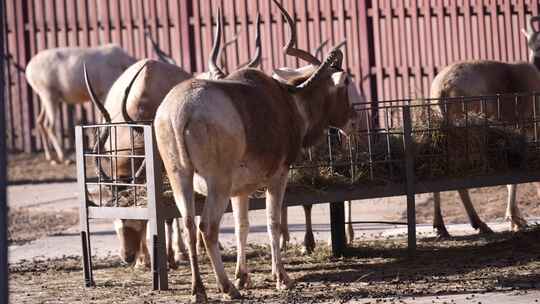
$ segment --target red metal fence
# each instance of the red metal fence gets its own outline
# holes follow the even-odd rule
[[[263,66],[266,72],[273,67],[297,64],[296,60],[282,55],[281,49],[287,34],[286,26],[276,7],[268,0],[85,0],[77,1],[55,0],[6,0],[5,56],[7,133],[8,145],[12,151],[33,151],[42,147],[33,132],[35,118],[40,108],[38,99],[27,85],[24,76],[24,69],[30,58],[40,50],[62,46],[92,46],[112,42],[120,44],[131,54],[139,58],[156,57],[144,35],[144,29],[148,28],[163,50],[171,55],[185,70],[192,72],[203,71],[211,44],[212,23],[217,5],[223,6],[226,23],[225,39],[239,33],[238,42],[226,50],[226,62],[231,69],[247,61],[254,50],[254,23],[257,11],[262,14]],[[329,47],[347,37],[346,64],[369,100],[384,100],[409,97],[418,98],[428,95],[430,82],[440,68],[455,61],[473,59],[493,59],[511,62],[527,59],[528,52],[525,41],[520,32],[528,15],[538,15],[539,2],[531,0],[421,0],[282,0],[286,9],[296,17],[300,48],[313,49],[322,41],[330,39]],[[90,104],[72,107],[63,106],[58,125],[64,147],[72,148],[73,126],[78,123],[95,120],[95,113]]]

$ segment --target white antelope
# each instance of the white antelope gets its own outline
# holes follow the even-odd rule
[[[294,284],[287,274],[281,260],[279,239],[282,201],[287,182],[289,165],[294,161],[302,147],[308,147],[318,140],[328,126],[344,127],[349,120],[353,108],[346,97],[348,75],[341,70],[343,54],[335,48],[321,65],[312,65],[296,70],[287,69],[275,71],[288,82],[280,82],[255,69],[244,69],[231,74],[226,80],[216,81],[192,79],[178,85],[171,90],[156,112],[155,127],[158,147],[173,190],[175,201],[182,215],[187,233],[188,249],[192,273],[192,295],[196,301],[206,301],[206,293],[200,274],[196,249],[194,190],[207,196],[199,228],[203,232],[205,244],[213,266],[220,290],[231,298],[240,297],[237,287],[242,287],[247,280],[247,267],[245,261],[245,239],[249,225],[247,218],[248,195],[261,187],[266,187],[267,213],[272,255],[272,271],[278,288],[289,288]],[[236,274],[237,288],[230,282],[225,272],[218,245],[220,221],[230,199],[241,223],[236,223],[240,245],[238,249],[239,263]],[[320,62],[309,53],[287,46],[288,53],[313,62]]]
[[[449,97],[490,95],[519,92],[524,93],[540,92],[540,32],[534,30],[533,22],[540,20],[540,16],[531,19],[529,25],[531,29],[530,33],[522,29],[522,33],[528,37],[528,45],[531,51],[531,63],[508,63],[493,61],[472,61],[453,64],[443,69],[434,79],[431,86],[430,98],[443,99]],[[501,120],[509,122],[530,117],[533,111],[535,101],[528,99],[520,101],[517,108],[514,99],[502,98],[501,103]],[[508,193],[506,216],[510,221],[512,230],[519,230],[524,228],[527,224],[516,205],[516,185],[507,185]],[[479,217],[472,203],[467,189],[458,191],[473,228],[477,229],[482,233],[491,233],[492,231]],[[433,226],[437,231],[438,236],[448,238],[449,234],[445,226],[440,207],[440,193],[434,193],[434,215]],[[441,105],[440,110],[444,115],[448,115],[451,122],[453,118],[462,117],[464,113],[460,102],[456,100],[456,104],[449,104],[445,107]],[[497,120],[497,108],[488,105],[484,113]],[[480,101],[468,105],[470,111],[478,112],[482,111]],[[536,185],[540,195],[540,184]]]
[[[79,104],[91,100],[86,90],[83,75],[83,62],[87,63],[93,79],[96,95],[105,96],[114,82],[127,68],[133,64],[136,60],[125,52],[122,48],[114,44],[89,48],[70,47],[50,49],[39,52],[31,59],[26,68],[26,77],[30,85],[40,98],[42,106],[36,122],[38,132],[42,141],[46,159],[56,164],[50,152],[49,139],[53,146],[59,162],[66,162],[65,153],[55,133],[55,122],[59,112],[59,106],[61,102],[69,104]]]
[[[96,107],[100,110],[106,123],[153,121],[157,109],[168,92],[176,85],[193,77],[191,75],[175,65],[154,60],[144,59],[134,64],[121,75],[112,87],[103,106],[98,97],[91,94],[93,90],[92,84],[88,81],[88,90]],[[121,258],[128,263],[136,262],[136,266],[148,266],[150,261],[146,241],[146,221],[130,220],[115,220],[115,229],[121,243]],[[181,236],[181,228],[178,221],[168,221],[166,226],[168,262],[173,269],[185,253]],[[226,74],[216,65],[221,47],[222,23],[221,12],[218,12],[218,20],[214,43],[208,63],[209,72],[199,74],[195,78],[202,79],[222,79]],[[132,138],[129,130],[125,128],[118,128],[115,136],[111,138],[117,149],[124,150],[118,154],[129,154]],[[111,174],[117,179],[128,178],[132,175],[130,159],[120,158],[112,168],[117,171]],[[256,53],[253,59],[248,63],[248,67],[254,68],[260,65],[261,57],[260,42],[260,17],[257,21],[256,46]],[[144,146],[144,139],[135,133],[133,142],[136,153],[141,153]],[[105,149],[104,145],[108,140],[109,136],[108,129],[99,134],[98,145],[94,149]],[[96,163],[97,174],[108,177],[111,172],[105,172],[110,166]],[[135,160],[137,179],[142,173],[143,165]]]

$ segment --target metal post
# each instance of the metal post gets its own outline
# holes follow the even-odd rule
[[[152,270],[153,278],[152,276],[154,290],[168,290],[167,264],[165,238],[165,224],[162,212],[157,208],[162,195],[161,186],[161,166],[156,147],[154,143],[154,135],[152,126],[144,126],[144,133],[145,152],[146,168],[146,181],[148,197],[148,202],[147,206],[149,221],[150,234],[149,238],[151,243],[150,246]]]
[[[410,106],[406,105],[403,108],[403,118],[404,140],[405,161],[406,171],[406,182],[407,204],[408,241],[408,251],[410,256],[414,255],[416,248],[416,228],[415,205],[415,189],[414,156],[414,148],[412,138],[412,124],[411,119]]]
[[[4,77],[4,60],[0,60],[0,110],[0,140],[0,303],[8,303],[9,296],[8,295],[8,252],[7,229],[7,214],[8,210],[7,206],[6,183],[6,159],[7,151],[6,147],[5,112],[5,97],[4,92],[5,88]],[[5,59],[4,40],[3,36],[5,27],[4,20],[4,9],[5,1],[0,1],[0,24],[4,27],[0,32],[0,57]]]
[[[82,247],[82,258],[84,275],[85,287],[91,287],[96,285],[93,279],[91,255],[90,237],[90,233],[88,215],[88,206],[87,202],[88,200],[85,181],[86,177],[84,142],[83,128],[81,126],[77,126],[75,130],[76,157],[77,171],[77,179],[79,191],[80,211],[80,223]]]
[[[331,234],[332,252],[334,257],[341,257],[345,255],[346,248],[345,237],[345,219],[344,202],[342,201],[340,202],[334,202],[330,203],[330,216]]]

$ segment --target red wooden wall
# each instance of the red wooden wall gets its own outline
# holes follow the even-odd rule
[[[185,70],[192,72],[203,71],[211,44],[213,18],[218,5],[223,6],[226,23],[225,34],[226,41],[236,34],[240,37],[225,53],[227,64],[230,69],[248,61],[254,50],[254,22],[258,11],[262,16],[263,64],[265,71],[271,71],[272,67],[297,64],[296,60],[282,55],[281,48],[287,35],[286,26],[272,0],[5,0],[5,57],[7,133],[8,147],[13,151],[34,151],[41,148],[39,140],[33,135],[34,122],[40,107],[39,100],[27,86],[23,71],[30,58],[40,50],[62,46],[92,46],[112,42],[120,44],[136,58],[155,57],[148,42],[145,38],[143,28],[149,28],[163,50],[171,55]],[[528,0],[281,0],[288,11],[296,17],[300,48],[313,49],[323,40],[332,40],[326,49],[346,38],[348,42],[346,50],[346,64],[369,100],[383,100],[427,96],[430,82],[441,67],[458,60],[477,59],[492,59],[510,61],[526,60],[528,55],[525,40],[520,33],[528,15],[538,15],[539,1]],[[95,120],[95,113],[90,104],[70,108],[63,106],[58,128],[64,146],[72,148],[73,125]]]

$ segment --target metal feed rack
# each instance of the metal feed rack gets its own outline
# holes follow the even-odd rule
[[[357,114],[364,117],[365,124],[355,126],[355,131],[341,142],[329,131],[327,141],[307,151],[291,168],[288,188],[283,201],[287,207],[308,204],[330,203],[330,217],[333,254],[338,257],[354,253],[345,244],[344,201],[406,195],[407,202],[408,249],[412,255],[416,248],[415,194],[540,181],[540,156],[535,158],[539,151],[539,118],[537,114],[539,94],[514,94],[463,98],[450,98],[442,100],[402,100],[376,103],[376,107],[369,103],[355,105]],[[177,210],[162,194],[162,168],[157,156],[151,123],[82,126],[76,129],[78,174],[81,196],[81,235],[83,242],[85,281],[88,287],[94,284],[92,275],[88,218],[100,218],[145,219],[150,221],[152,229],[151,243],[153,284],[154,289],[167,289],[167,279],[163,225],[166,219],[180,216]],[[114,180],[105,182],[98,177],[89,177],[86,172],[88,159],[95,158],[144,158],[146,162],[146,182],[134,183],[135,165],[131,169],[131,182]],[[108,151],[92,154],[82,130],[95,130],[100,128],[110,128],[112,135],[117,128],[129,128],[132,135],[135,129],[142,129],[144,136],[144,153],[136,153],[133,144],[123,156],[110,142]],[[145,187],[148,197],[147,208],[134,208],[101,206],[90,206],[87,191],[87,185],[102,186]],[[521,103],[533,102],[532,111],[523,117],[516,114],[516,121],[502,121],[502,111],[507,111],[508,98],[515,101],[515,112]],[[451,124],[447,115],[434,115],[441,109],[455,109],[456,105],[462,108],[461,124]],[[251,197],[249,210],[264,209],[266,205],[264,197]],[[510,144],[515,140],[525,144],[519,151],[526,150],[530,153],[518,154],[516,164]],[[471,109],[491,111],[492,116],[468,114]],[[461,146],[457,147],[451,140],[466,138]],[[497,145],[493,146],[492,134],[504,134],[494,140]],[[478,137],[475,143],[466,139],[473,135]],[[441,143],[433,144],[439,137],[444,139]],[[494,154],[502,159],[492,160]],[[452,153],[460,147],[459,154]],[[524,167],[528,161],[534,164]],[[197,204],[199,212],[202,204]]]
[[[371,103],[357,104],[357,113],[368,117],[366,126],[357,126],[352,141],[358,141],[363,138],[366,146],[364,154],[349,143],[347,157],[339,163],[329,157],[332,167],[350,168],[350,186],[340,185],[327,188],[316,201],[339,202],[331,204],[332,229],[332,248],[335,256],[354,254],[346,245],[344,233],[344,212],[343,201],[406,195],[407,201],[408,248],[411,255],[416,249],[415,228],[415,195],[418,194],[540,181],[540,122],[539,109],[540,93],[527,93],[484,96],[416,100],[410,99],[379,102],[373,108]],[[425,146],[418,143],[418,137],[436,138],[437,134],[447,140],[437,149],[422,151]],[[464,137],[461,148],[447,141],[459,135]],[[493,145],[495,140],[488,137],[501,134],[497,140],[502,141],[503,145]],[[355,175],[354,169],[363,168],[364,179]],[[525,103],[531,103],[527,113],[520,112]],[[402,149],[400,157],[393,156],[393,152],[400,149],[398,142]],[[458,112],[453,119],[446,115],[449,111]],[[509,112],[514,112],[513,119],[504,121]],[[473,145],[468,137],[472,137],[481,135]],[[376,145],[382,143],[385,151],[377,150]],[[384,180],[377,172],[386,169]],[[453,150],[459,150],[463,155],[457,158]],[[490,160],[494,155],[502,155],[501,159]],[[364,159],[355,159],[354,155],[365,155]],[[515,142],[522,145],[513,151]],[[454,172],[459,168],[463,172]],[[463,164],[456,164],[456,159]],[[524,152],[516,156],[516,152]]]
[[[76,126],[76,137],[77,174],[81,205],[80,210],[81,237],[82,241],[84,280],[87,287],[95,286],[92,267],[89,219],[123,219],[148,220],[149,224],[151,264],[153,289],[168,290],[164,222],[168,219],[179,217],[179,213],[175,207],[161,203],[162,199],[162,180],[161,166],[154,141],[154,135],[151,123],[142,122],[135,124],[112,124]],[[92,176],[87,172],[92,159],[96,159],[101,164],[106,159],[109,163],[109,173],[114,171],[119,159],[128,159],[131,163],[131,175],[128,181],[115,177],[107,180],[100,176]],[[123,188],[131,188],[136,196],[137,190],[144,191],[147,199],[147,208],[118,207],[118,190]],[[111,135],[104,151],[93,153],[90,144],[88,131],[97,131],[105,128],[109,129]],[[118,129],[121,128],[129,129],[130,139],[130,146],[128,150],[121,150],[116,148]],[[144,162],[146,167],[143,181],[138,181],[136,177],[136,163]],[[97,204],[89,198],[88,186],[98,187]],[[104,187],[112,188],[114,202],[104,202]],[[134,136],[144,136],[144,151],[139,151],[140,147],[134,147]],[[160,207],[156,208],[159,203]]]

